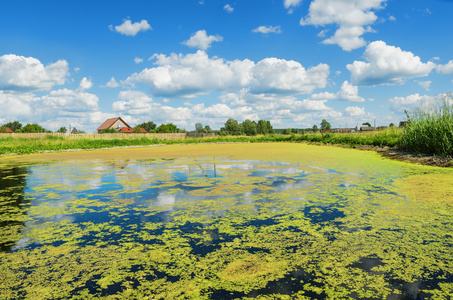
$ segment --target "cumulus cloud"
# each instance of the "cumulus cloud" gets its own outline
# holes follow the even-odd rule
[[[153,30],[152,29],[147,20],[142,20],[139,22],[132,23],[131,20],[127,19],[120,25],[116,26],[110,25],[109,28],[110,30],[115,31],[123,35],[131,36],[135,36],[136,35],[141,31]]]
[[[422,63],[419,57],[410,52],[401,50],[401,48],[387,45],[382,41],[376,41],[368,45],[363,56],[367,62],[359,61],[354,61],[353,64],[348,64],[347,68],[351,73],[351,80],[354,84],[361,85],[401,84],[408,78],[422,77],[427,76],[436,65],[432,62]]]
[[[417,94],[410,95],[406,97],[394,97],[389,100],[390,108],[392,110],[399,113],[403,113],[404,109],[410,111],[416,108],[428,107],[435,103],[439,99],[436,97]]]
[[[366,100],[358,95],[358,87],[351,84],[347,81],[344,81],[341,87],[340,91],[335,94],[333,93],[325,92],[311,95],[311,99],[318,100],[335,100],[333,99],[355,102],[363,102]]]
[[[68,63],[64,60],[60,60],[54,63],[44,66],[37,58],[19,56],[12,54],[0,56],[0,89],[12,91],[33,91],[50,90],[53,86],[64,84],[68,75]]]
[[[33,114],[33,107],[34,103],[37,99],[34,94],[30,93],[19,93],[12,91],[0,91],[0,106],[2,109],[1,116],[6,116],[11,119],[3,121],[9,121],[15,119],[29,119]]]
[[[427,91],[429,91],[431,83],[433,82],[431,81],[419,81],[418,84]]]
[[[366,114],[365,109],[363,106],[362,108],[355,106],[348,106],[350,107],[346,107],[345,111],[349,116],[356,117],[365,116]]]
[[[208,94],[213,91],[224,92],[235,92],[247,87],[252,94],[308,94],[317,88],[322,88],[326,86],[329,73],[329,65],[321,64],[306,70],[300,63],[274,58],[266,58],[256,64],[248,59],[229,61],[217,57],[211,58],[202,50],[192,54],[182,55],[173,54],[169,56],[158,54],[151,56],[155,61],[156,67],[144,70],[139,73],[134,73],[123,82],[133,86],[136,81],[150,86],[153,95],[168,97],[192,97],[202,94]]]
[[[336,24],[338,27],[334,35],[324,40],[323,44],[338,44],[343,50],[348,51],[362,47],[366,45],[366,41],[361,36],[368,32],[373,32],[373,30],[369,25],[375,23],[377,19],[374,11],[382,9],[386,0],[313,0],[310,5],[308,16],[299,20],[302,26],[308,25],[321,26]]]
[[[143,59],[138,57],[135,57],[134,60],[135,63],[138,64],[143,62]]]
[[[189,40],[183,42],[183,44],[189,47],[193,48],[197,48],[201,50],[206,50],[210,48],[212,43],[214,42],[218,42],[223,41],[223,37],[222,37],[218,35],[214,36],[212,35],[208,36],[205,30],[200,30],[195,33],[195,34],[191,36]]]
[[[104,86],[100,86],[103,87],[114,88],[119,87],[119,84],[113,76]]]
[[[282,33],[281,28],[281,26],[260,26],[252,30],[252,32],[257,33],[261,33],[266,34],[271,33],[275,33],[279,34]]]
[[[223,8],[226,12],[231,13],[235,10],[234,9],[230,4],[226,4]]]
[[[453,60],[450,60],[447,64],[443,65],[438,65],[437,68],[437,72],[443,74],[452,75],[453,73]]]
[[[299,6],[302,1],[303,0],[284,0],[284,7],[289,10],[287,11],[291,14],[296,7]]]

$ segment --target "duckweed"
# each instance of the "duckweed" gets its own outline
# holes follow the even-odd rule
[[[97,156],[76,158],[70,152],[65,159],[59,153],[2,160],[0,188],[0,299],[84,299],[88,298],[127,299],[145,298],[156,299],[399,299],[407,298],[448,299],[453,296],[453,171],[386,160],[371,152],[293,144],[229,144],[176,146],[144,150],[123,150],[121,159],[116,157],[117,150],[106,151],[103,159]]]

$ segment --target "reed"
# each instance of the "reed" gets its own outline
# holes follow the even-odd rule
[[[437,155],[445,157],[453,157],[453,98],[451,94],[436,103],[416,109],[411,113],[406,112],[408,120],[404,133],[401,138],[401,147],[410,152],[422,153],[432,155]]]

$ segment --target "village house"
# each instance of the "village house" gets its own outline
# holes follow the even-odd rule
[[[130,133],[135,129],[130,126],[120,117],[116,117],[116,118],[107,119],[102,125],[97,128],[98,133],[103,130],[106,129],[114,129],[118,131],[119,132],[126,133]],[[147,133],[146,129],[141,128],[141,132],[143,133]]]

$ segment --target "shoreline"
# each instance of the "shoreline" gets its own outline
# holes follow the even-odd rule
[[[329,146],[366,151],[373,151],[386,158],[417,164],[440,167],[446,168],[453,167],[453,160],[449,158],[423,154],[417,154],[386,146],[384,147],[380,147],[368,145],[352,145],[354,146],[343,144],[331,144],[303,142],[295,142],[293,141],[289,143],[302,143],[310,145],[323,146]],[[97,151],[116,149],[141,148],[152,147],[156,147],[176,145],[192,145],[194,144],[178,143],[172,144],[164,144],[142,145],[122,146],[114,147],[83,149],[46,150],[45,151],[30,153],[13,153],[0,155],[0,159],[6,159],[9,157],[15,157],[24,155],[28,155],[52,153],[72,152]],[[217,142],[211,143],[197,143],[200,144],[229,144],[253,143],[251,142]],[[278,142],[263,142],[266,143],[280,143]]]

